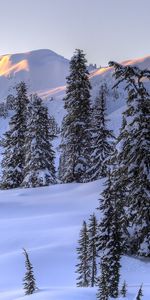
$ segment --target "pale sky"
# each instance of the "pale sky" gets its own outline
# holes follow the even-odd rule
[[[70,59],[75,48],[82,48],[87,54],[88,62],[96,63],[103,66],[110,60],[120,61],[150,55],[150,0],[0,0],[0,55],[9,53],[24,52],[37,49],[50,49]]]

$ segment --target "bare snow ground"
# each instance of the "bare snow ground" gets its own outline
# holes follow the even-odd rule
[[[0,191],[0,230],[1,234],[0,243],[0,300],[15,300],[24,299],[24,292],[22,288],[22,280],[25,272],[24,263],[24,257],[22,253],[22,247],[24,247],[29,251],[30,257],[34,267],[35,276],[37,280],[37,285],[40,291],[31,297],[26,297],[26,299],[55,300],[96,300],[96,289],[80,289],[75,287],[76,283],[75,264],[76,266],[76,248],[80,230],[83,219],[88,220],[89,215],[94,211],[98,204],[99,193],[103,186],[103,181],[96,181],[96,182],[85,184],[75,184],[57,185],[45,188],[27,189],[18,189],[6,191]],[[129,294],[127,299],[133,300],[137,290],[141,283],[143,283],[144,296],[144,300],[150,300],[150,278],[149,274],[150,266],[150,262],[128,257],[123,257],[122,262],[123,266],[122,271],[121,281],[126,280],[129,287]]]
[[[58,286],[63,287],[67,286],[74,287],[76,277],[75,273],[76,255],[75,249],[77,245],[77,241],[83,218],[88,218],[95,208],[97,204],[97,199],[99,194],[100,184],[96,183],[94,184],[77,184],[57,185],[45,188],[29,189],[24,190],[19,189],[6,191],[0,191],[0,230],[1,234],[0,245],[0,299],[15,299],[22,294],[23,297],[23,291],[19,292],[16,297],[8,291],[22,288],[22,280],[25,272],[24,265],[24,258],[22,252],[24,246],[29,252],[34,268],[38,287],[54,287]],[[5,291],[10,293],[4,294]]]

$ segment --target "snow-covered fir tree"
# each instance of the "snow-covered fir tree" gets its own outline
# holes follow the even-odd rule
[[[70,148],[65,147],[64,143],[63,145],[61,144],[60,147],[60,151],[61,153],[59,159],[58,175],[58,177],[61,183],[65,182],[64,179],[64,174],[67,174],[68,170],[68,166],[67,159],[65,158],[69,157],[69,154],[68,149]],[[62,123],[62,128],[64,128],[65,118],[64,116]],[[63,133],[62,134],[62,129],[61,132],[61,138]],[[62,144],[63,139],[64,140],[63,138],[61,142]]]
[[[59,158],[59,162],[58,173],[58,177],[61,183],[62,181],[63,183],[63,175],[65,171],[65,165],[66,167],[65,163],[66,163],[65,153],[64,152],[62,153],[61,154]]]
[[[127,293],[127,286],[126,281],[124,281],[122,287],[120,291],[120,294],[122,297],[126,297]]]
[[[6,106],[7,110],[15,110],[15,96],[11,94],[9,94],[6,99]]]
[[[114,137],[112,130],[109,129],[107,124],[109,120],[107,119],[106,106],[106,101],[107,97],[108,89],[106,84],[103,84],[100,89],[99,94],[96,99],[92,114],[92,147],[91,162],[91,166],[89,170],[88,171],[88,175],[90,176],[90,180],[96,180],[102,177],[106,176],[107,164],[107,160],[109,156],[113,153],[114,147],[113,143]]]
[[[120,260],[122,252],[122,231],[121,229],[122,225],[122,221],[120,213],[118,209],[118,200],[115,193],[114,193],[110,169],[107,174],[107,180],[105,184],[105,188],[102,194],[102,199],[100,199],[100,204],[99,208],[101,216],[101,220],[99,225],[99,229],[97,247],[100,252],[101,257],[102,261],[102,265],[105,264],[105,270],[109,271],[109,276],[108,274],[109,279],[107,283],[108,287],[109,296],[116,298],[118,297],[118,290],[120,274]]]
[[[67,78],[67,83],[66,96],[64,100],[65,105],[64,106],[66,110],[66,115],[63,120],[62,127],[61,156],[62,155],[64,159],[60,159],[61,164],[63,160],[63,168],[61,167],[59,171],[62,182],[80,182],[87,181],[86,172],[90,165],[90,149],[91,137],[89,127],[90,129],[90,92],[91,86],[89,80],[88,73],[86,65],[86,60],[85,55],[81,49],[77,49],[74,54],[71,60],[70,65],[70,74]]]
[[[97,283],[97,255],[98,257],[97,248],[97,236],[98,226],[96,217],[94,213],[90,216],[89,221],[88,227],[89,239],[89,246],[88,250],[89,254],[88,253],[89,257],[91,270],[91,280],[90,278],[91,283],[91,287],[94,287]]]
[[[15,188],[20,186],[23,180],[24,174],[25,152],[25,144],[26,128],[26,124],[27,108],[29,101],[27,94],[27,87],[25,83],[21,82],[16,86],[15,109],[14,115],[12,117],[9,124],[9,129],[4,135],[4,144],[3,142],[4,150],[2,164],[2,188],[6,189],[11,188]]]
[[[85,221],[84,220],[80,233],[80,238],[78,244],[77,252],[78,256],[78,264],[75,266],[77,267],[76,272],[78,274],[77,281],[77,286],[80,287],[86,287],[90,286],[91,280],[91,272],[89,254],[89,238],[87,225]]]
[[[55,116],[49,116],[49,127],[51,136],[56,137],[60,130],[60,129],[54,117]]]
[[[23,252],[25,256],[25,262],[26,272],[23,280],[23,284],[25,292],[25,295],[29,295],[34,293],[36,290],[36,282],[34,276],[33,267],[30,261],[29,256],[26,250],[24,249],[23,248]]]
[[[123,252],[123,253],[127,253],[130,246],[129,244],[130,242],[128,228],[128,219],[126,215],[126,206],[125,199],[126,191],[124,185],[121,184],[120,179],[121,177],[122,179],[124,174],[121,173],[122,171],[119,164],[119,158],[118,151],[116,145],[113,146],[115,146],[113,154],[110,157],[108,161],[108,165],[110,166],[111,173],[111,182],[112,186],[111,191],[112,198],[116,204],[115,205],[117,209],[118,213],[118,219],[119,217],[121,236],[122,236],[121,241],[121,245]]]
[[[130,243],[131,247],[130,252],[146,256],[150,256],[150,241],[149,237],[150,235],[149,231],[150,225],[150,197],[149,199],[150,191],[150,96],[144,85],[143,79],[145,78],[150,79],[150,71],[146,70],[141,70],[137,67],[125,66],[112,62],[109,64],[115,68],[114,74],[117,80],[116,87],[122,82],[126,84],[125,88],[128,94],[127,101],[127,108],[123,115],[123,124],[118,141],[120,149],[118,162],[119,160],[120,178],[119,183],[121,188],[125,188],[126,192],[124,202],[126,206],[129,227],[132,227],[132,231],[133,233],[130,238]]]
[[[102,258],[101,256],[101,261],[100,265],[101,273],[98,286],[97,299],[100,300],[108,300],[109,298],[109,288],[108,284],[109,280],[109,271],[108,262],[108,258],[103,256]]]
[[[23,181],[22,186],[27,187],[47,186],[47,185],[56,183],[55,169],[54,162],[54,152],[52,148],[52,141],[53,135],[49,127],[50,121],[49,123],[48,111],[46,107],[42,103],[42,101],[36,94],[31,96],[31,100],[28,107],[27,124],[27,129],[25,141],[25,153],[26,151],[25,160],[24,178]]]
[[[142,300],[143,295],[142,286],[143,285],[141,285],[137,294],[135,300]]]
[[[3,102],[1,102],[0,105],[0,117],[6,118],[8,116],[8,112],[6,104]]]

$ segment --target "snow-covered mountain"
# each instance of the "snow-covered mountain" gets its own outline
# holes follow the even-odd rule
[[[66,77],[69,72],[69,60],[61,56],[50,50],[43,49],[24,53],[0,56],[0,102],[4,102],[8,94],[14,93],[14,85],[22,80],[23,80],[28,84],[29,93],[36,92],[40,95],[47,105],[49,110],[49,113],[54,116],[60,127],[61,125],[62,119],[65,113],[64,108],[63,98],[65,94],[66,86]],[[118,90],[112,90],[113,84],[114,86],[113,69],[108,66],[92,70],[90,73],[90,79],[92,87],[91,94],[91,100],[94,101],[103,82],[107,83],[108,89],[107,106],[109,114],[116,111],[121,112],[123,109],[126,101],[125,98],[126,97],[122,84]],[[150,69],[150,56],[138,59],[128,60],[121,63],[124,65],[132,65],[137,66],[142,69],[146,68]],[[10,117],[10,113],[8,113],[8,117],[5,119],[0,117],[0,139],[4,133],[7,130]],[[113,121],[113,128],[119,130],[121,119],[120,115]],[[0,162],[2,157],[1,155],[2,148],[0,148]],[[58,140],[55,144],[57,149]]]
[[[68,73],[69,64],[68,60],[52,51],[43,49],[43,50],[32,51],[25,53],[8,55],[4,55],[0,57],[0,98],[2,102],[4,96],[5,97],[8,93],[8,90],[11,91],[11,87],[13,87],[16,82],[23,80],[28,84],[29,90],[40,93],[44,93],[49,90],[54,89],[60,86],[64,86],[66,77]]]
[[[69,69],[69,60],[61,56],[50,50],[43,49],[25,53],[15,54],[9,55],[11,54],[4,55],[0,57],[0,102],[3,102],[8,94],[14,92],[13,88],[16,83],[23,80],[28,84],[29,93],[33,92],[37,92],[43,99],[47,99],[54,98],[55,103],[51,103],[51,110],[52,114],[57,115],[57,111],[62,111],[59,115],[58,119],[61,120],[64,112],[63,112],[62,105],[61,101],[65,93],[66,76],[68,75]],[[90,75],[92,87],[92,97],[93,101],[99,90],[100,85],[105,81],[108,85],[109,89],[108,106],[108,111],[112,112],[124,105],[125,101],[124,93],[122,87],[119,88],[117,92],[111,89],[115,80],[111,77],[113,72],[112,68],[107,67],[104,67],[91,71]],[[129,60],[121,63],[127,65],[135,65],[141,68],[141,69],[146,68],[150,69],[150,56],[145,57],[137,59]]]

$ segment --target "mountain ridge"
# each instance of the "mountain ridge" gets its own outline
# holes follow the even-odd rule
[[[30,92],[37,92],[44,91],[48,89],[57,87],[65,84],[66,77],[68,73],[69,69],[69,61],[62,56],[59,55],[53,51],[46,49],[42,50],[36,50],[24,53],[14,54],[9,54],[0,56],[0,98],[2,102],[2,98],[7,96],[9,90],[18,82],[22,80],[28,84]]]
[[[12,88],[18,81],[24,80],[28,84],[29,88],[29,92],[35,92],[39,93],[41,97],[45,98],[50,97],[57,95],[64,94],[66,81],[66,77],[69,72],[69,60],[53,51],[48,49],[39,49],[20,53],[10,54],[5,54],[0,56],[0,101],[2,102],[9,92],[13,93]],[[100,82],[105,81],[111,86],[113,81],[112,76],[112,70],[109,66],[105,66],[94,70],[90,74],[91,82],[94,90],[98,80]],[[130,59],[120,62],[124,65],[130,65],[128,64],[139,66],[141,69],[146,68],[150,69],[150,56],[140,57],[141,58]]]

